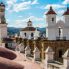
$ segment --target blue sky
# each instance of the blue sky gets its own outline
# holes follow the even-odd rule
[[[67,5],[68,2],[69,4],[69,0],[0,0],[3,1],[6,5],[6,12],[5,10],[6,15],[5,13],[6,21],[7,22],[9,27],[18,27],[23,28],[27,26],[27,23],[26,23],[30,18],[32,20],[34,28],[35,27],[46,27],[47,24],[46,19],[45,13],[48,11],[50,6],[52,6],[54,10],[55,10],[58,15],[57,18],[57,22],[59,19],[63,20],[62,14],[63,14],[66,9]]]

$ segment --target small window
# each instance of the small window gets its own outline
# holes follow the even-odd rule
[[[26,36],[26,33],[23,34]]]
[[[31,33],[31,37],[35,36],[33,35],[35,34]]]
[[[54,21],[54,18],[52,18],[52,21]]]

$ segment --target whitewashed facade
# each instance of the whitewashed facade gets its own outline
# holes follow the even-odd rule
[[[27,23],[27,27],[20,31],[20,37],[23,38],[31,39],[33,38],[37,38],[41,35],[38,34],[41,33],[37,30],[35,30],[37,29],[32,26],[32,21],[29,20]]]
[[[57,18],[56,14],[57,15],[51,6],[50,9],[47,13],[46,15],[46,19],[48,24],[46,31],[47,35],[46,35],[48,38],[48,40],[69,40],[69,8],[67,8],[67,11],[63,14],[64,18],[65,21],[59,20],[60,21],[56,21],[56,16]]]
[[[7,26],[5,18],[5,6],[2,2],[0,5],[0,39],[8,37],[7,36]]]

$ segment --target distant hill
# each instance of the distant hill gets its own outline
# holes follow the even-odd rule
[[[19,33],[22,28],[18,28],[12,27],[8,27],[8,33],[9,35],[13,35],[17,33]],[[46,32],[46,28],[38,28],[38,29],[41,33],[45,33]]]
[[[10,35],[14,35],[15,33],[19,33],[21,29],[21,28],[9,27],[8,28],[8,34]]]
[[[46,28],[38,28],[38,30],[42,33],[46,33]]]

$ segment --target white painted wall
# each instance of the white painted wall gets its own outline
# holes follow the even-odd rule
[[[0,24],[0,38],[6,38],[7,36],[7,24]]]
[[[55,28],[56,22],[56,15],[52,14],[48,15],[47,14],[46,18],[48,25],[46,34],[48,31],[48,34],[46,36],[48,35],[48,40],[56,40],[56,32]],[[54,21],[52,21],[52,18],[54,18]]]
[[[34,38],[34,34],[33,37],[31,37],[31,33],[35,34],[35,31],[20,31],[20,37],[22,38],[30,38],[28,39]],[[37,34],[36,32],[36,35],[39,35],[39,30]],[[26,37],[25,36],[24,32],[25,34],[26,32]]]
[[[55,28],[48,28],[48,40],[56,40],[56,32]]]

